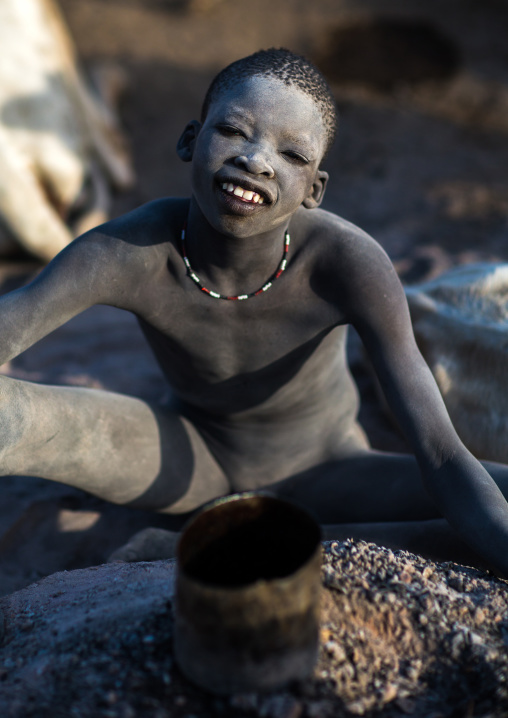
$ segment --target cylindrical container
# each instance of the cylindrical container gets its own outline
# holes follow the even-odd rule
[[[242,692],[274,689],[290,681],[307,677],[313,669],[317,656],[318,645],[321,538],[320,528],[307,512],[296,506],[267,494],[243,493],[220,499],[207,506],[188,523],[178,546],[175,617],[175,656],[180,669],[191,681],[214,693]]]

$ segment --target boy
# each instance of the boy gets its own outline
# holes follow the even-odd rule
[[[170,403],[154,406],[135,398],[86,389],[39,386],[10,379],[2,379],[0,418],[3,439],[0,458],[3,474],[36,475],[74,485],[113,502],[168,513],[185,513],[216,497],[233,492],[264,487],[307,506],[322,523],[419,521],[444,515],[461,536],[499,573],[508,577],[508,468],[489,464],[493,479],[462,445],[452,427],[436,385],[415,344],[402,288],[387,256],[369,236],[339,217],[319,209],[328,177],[319,165],[333,141],[337,121],[333,98],[321,74],[307,61],[283,49],[263,51],[230,65],[211,83],[200,120],[188,123],[178,143],[178,153],[183,162],[192,162],[192,198],[157,200],[86,234],[67,247],[31,284],[0,299],[0,362],[5,362],[91,304],[103,303],[133,311],[174,392]],[[423,485],[414,458],[372,452],[356,420],[358,398],[345,361],[346,324],[355,325],[370,355],[387,399],[416,455]]]

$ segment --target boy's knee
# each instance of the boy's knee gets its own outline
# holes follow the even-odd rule
[[[15,473],[14,467],[10,466],[9,458],[22,443],[23,437],[28,430],[30,412],[28,408],[30,404],[25,392],[19,382],[3,376],[0,380],[0,474]]]

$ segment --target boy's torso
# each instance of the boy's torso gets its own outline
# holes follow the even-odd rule
[[[226,446],[230,462],[237,456],[242,465],[259,459],[260,450],[280,461],[280,451],[293,456],[296,467],[340,456],[342,438],[351,432],[357,412],[357,392],[347,368],[345,353],[346,315],[339,303],[331,303],[319,287],[319,245],[308,238],[307,212],[300,218],[297,213],[290,227],[292,238],[287,269],[268,291],[245,301],[216,300],[202,292],[187,275],[178,240],[186,207],[182,201],[163,200],[136,216],[127,233],[113,223],[115,252],[118,257],[118,241],[125,252],[120,269],[128,264],[129,292],[120,291],[122,298],[111,302],[135,313],[160,365],[172,388],[178,410],[194,422],[217,454]]]

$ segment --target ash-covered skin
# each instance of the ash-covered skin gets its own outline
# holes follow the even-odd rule
[[[320,168],[327,138],[318,107],[309,95],[274,78],[254,76],[224,90],[210,105],[205,121],[187,124],[177,148],[182,161],[192,162],[192,198],[160,199],[95,229],[72,243],[29,285],[0,299],[0,363],[8,360],[84,309],[97,302],[127,309],[135,314],[174,393],[171,403],[153,405],[134,398],[91,390],[48,387],[2,379],[0,423],[4,438],[0,460],[3,474],[36,475],[74,485],[114,502],[171,513],[191,511],[210,499],[235,491],[268,487],[278,494],[306,505],[322,523],[419,521],[444,515],[461,536],[499,573],[508,575],[508,475],[506,466],[488,466],[501,490],[461,443],[451,425],[437,387],[414,342],[404,293],[389,259],[373,239],[343,219],[319,209],[328,176]],[[346,324],[353,324],[363,339],[389,403],[418,459],[372,452],[356,421],[358,394],[345,363]],[[184,223],[189,261],[204,285],[226,296],[246,294],[261,287],[279,265],[287,229],[292,237],[286,270],[267,292],[247,301],[217,301],[199,290],[186,273],[179,242]]]

